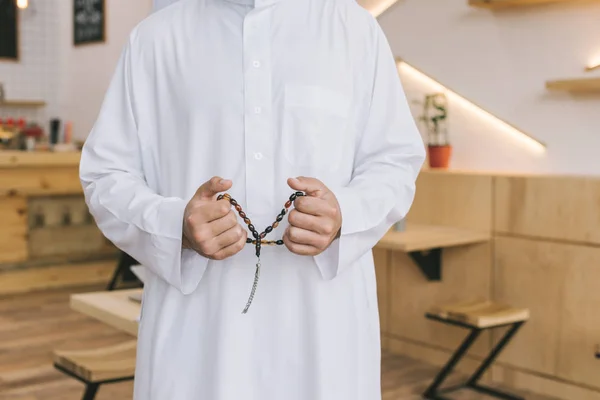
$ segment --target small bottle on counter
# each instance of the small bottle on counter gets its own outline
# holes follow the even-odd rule
[[[65,123],[64,142],[66,144],[70,144],[72,140],[72,123],[73,122],[69,121]]]
[[[60,127],[61,123],[60,119],[55,118],[50,121],[50,139],[49,141],[51,146],[58,144],[59,139]]]

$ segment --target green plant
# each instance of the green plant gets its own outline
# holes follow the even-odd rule
[[[447,120],[448,112],[447,96],[443,93],[427,94],[423,103],[423,114],[419,119],[424,125],[427,130],[428,140],[428,144],[434,146],[445,146],[449,145],[449,141],[446,124]]]

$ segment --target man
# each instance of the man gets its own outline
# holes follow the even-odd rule
[[[81,163],[81,179],[89,207],[105,236],[149,269],[140,324],[135,392],[135,400],[375,400],[380,398],[380,347],[375,275],[371,249],[392,225],[407,214],[413,199],[416,179],[424,158],[424,148],[403,93],[388,44],[376,21],[352,0],[182,0],[151,15],[134,29],[124,50],[96,124],[85,145]],[[272,224],[288,197],[297,190],[305,193],[267,239],[284,241],[284,246],[262,247],[260,281],[248,314],[242,314],[254,279],[255,247],[246,243],[248,230],[226,199],[216,201],[217,194],[229,193],[243,208],[259,233]]]

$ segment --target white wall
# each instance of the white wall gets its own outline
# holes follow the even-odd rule
[[[87,45],[78,47],[73,46],[72,0],[30,0],[29,8],[21,12],[20,27],[20,45],[21,57],[19,62],[0,62],[0,82],[4,83],[8,98],[19,99],[44,100],[48,105],[40,110],[5,108],[0,107],[0,118],[11,117],[17,118],[24,117],[39,123],[48,131],[48,120],[54,116],[66,121],[73,121],[75,138],[83,139],[86,137],[94,123],[123,46],[129,33],[135,25],[152,11],[152,0],[127,0],[127,5],[121,0],[107,0],[107,43]]]
[[[85,140],[96,119],[107,88],[114,71],[123,47],[133,27],[148,15],[152,9],[152,0],[127,0],[126,6],[123,0],[107,0],[107,39],[106,43],[96,44],[74,47],[72,43],[72,1],[60,0],[60,16],[61,22],[59,35],[60,41],[60,79],[61,85],[59,103],[60,110],[64,118],[73,121],[74,137]]]
[[[57,83],[55,78],[58,73],[58,55],[56,51],[58,39],[56,34],[59,24],[59,13],[56,6],[63,0],[32,1],[29,8],[19,12],[20,58],[18,62],[0,60],[0,81],[4,84],[7,99],[43,100],[49,103],[47,107],[39,109],[20,109],[0,107],[0,118],[25,118],[31,122],[36,122],[47,128],[48,119],[58,112],[56,101],[57,95]]]
[[[585,74],[583,67],[594,57],[600,57],[600,4],[586,1],[515,9],[500,12],[470,8],[465,0],[402,0],[381,16],[379,20],[395,54],[481,106],[546,143],[548,147],[545,155],[539,156],[501,132],[496,125],[480,120],[453,101],[450,105],[450,133],[455,152],[452,167],[466,169],[600,175],[600,95],[584,96],[550,93],[545,90],[544,84],[547,79],[595,76],[600,76],[600,71]],[[403,72],[402,78],[410,99],[418,100],[433,88]],[[415,115],[421,111],[415,106]]]

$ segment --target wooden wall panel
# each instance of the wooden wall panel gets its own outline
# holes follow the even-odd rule
[[[0,263],[5,262],[17,262],[26,260],[28,256],[27,247],[27,204],[26,199],[21,197],[3,198],[0,197]]]
[[[600,302],[600,294],[595,284],[600,280],[600,248],[518,238],[498,237],[495,241],[495,299],[518,306],[528,307],[531,312],[531,319],[500,358],[504,363],[551,375],[558,375],[566,379],[598,386],[600,367],[592,358],[595,344],[600,343],[600,322],[597,307]]]
[[[495,182],[495,228],[498,232],[543,238],[593,243],[600,244],[600,179],[569,177],[496,177]]]
[[[382,333],[386,333],[389,329],[388,325],[389,319],[389,290],[388,290],[390,282],[389,277],[389,266],[390,252],[386,251],[387,250],[374,249],[373,253],[377,282],[377,288],[378,302],[380,321],[380,329]]]
[[[443,255],[442,282],[428,282],[419,269],[405,253],[393,252],[390,270],[391,283],[390,290],[390,333],[398,337],[438,346],[450,350],[455,350],[468,332],[464,329],[444,325],[438,322],[427,320],[424,315],[427,310],[434,305],[480,297],[489,298],[491,293],[490,283],[491,275],[491,243],[485,243],[476,245],[445,249]],[[483,355],[490,347],[490,337],[486,334],[481,336],[474,348],[474,354]]]
[[[553,248],[560,248],[569,259],[568,270],[564,284],[564,303],[561,312],[560,338],[558,352],[557,375],[569,381],[583,383],[600,389],[600,360],[593,357],[596,347],[600,342],[600,248],[552,244]]]
[[[508,387],[525,390],[552,398],[570,400],[600,400],[600,391],[576,385],[575,384],[556,379],[550,376],[542,376],[502,366],[496,364],[492,366],[492,380]],[[597,366],[594,370],[598,371]]]
[[[82,188],[80,182],[78,169],[73,167],[53,167],[49,168],[21,168],[1,170],[0,177],[0,196],[21,195],[39,195],[62,194],[77,194],[82,193]]]
[[[492,217],[492,177],[484,175],[451,173],[443,172],[423,171],[418,178],[415,200],[407,219],[411,222],[427,224],[453,226],[487,232],[491,231]]]

